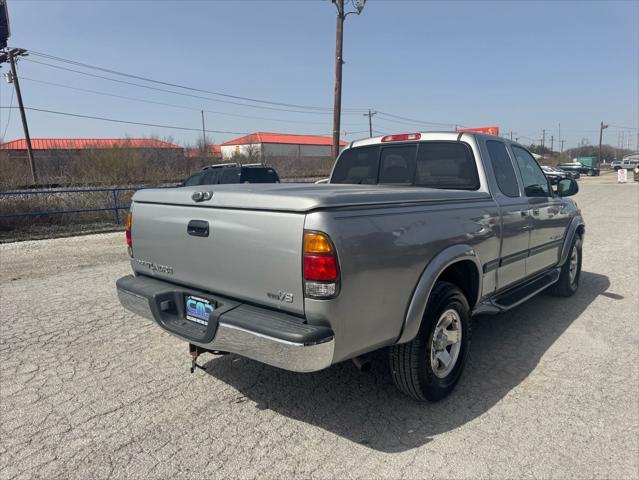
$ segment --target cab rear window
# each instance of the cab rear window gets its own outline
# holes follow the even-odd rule
[[[474,157],[469,146],[465,143],[452,141],[429,141],[383,146],[378,145],[361,147],[345,150],[339,158],[331,179],[331,183],[356,184],[375,184],[408,185],[432,188],[475,190],[479,188],[479,178]]]

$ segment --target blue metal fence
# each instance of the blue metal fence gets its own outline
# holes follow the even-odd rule
[[[91,212],[112,211],[114,216],[114,220],[116,224],[120,224],[120,210],[128,210],[131,205],[120,205],[118,196],[120,192],[134,192],[138,190],[153,188],[176,188],[172,186],[150,186],[146,187],[129,187],[107,188],[79,189],[51,190],[18,191],[0,192],[0,200],[2,197],[21,196],[48,195],[93,193],[100,192],[110,192],[111,205],[101,208],[89,208],[41,211],[10,213],[8,214],[0,213],[0,218],[15,217],[23,217],[43,215],[55,215],[76,213]]]

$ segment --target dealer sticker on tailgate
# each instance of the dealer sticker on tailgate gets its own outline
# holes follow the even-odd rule
[[[208,300],[195,296],[187,295],[185,298],[185,303],[186,319],[204,325],[208,325],[209,320],[214,310],[214,305]]]

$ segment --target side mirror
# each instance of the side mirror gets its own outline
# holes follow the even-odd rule
[[[559,197],[566,197],[574,195],[579,192],[579,187],[577,182],[573,179],[562,179],[557,185],[557,193]]]

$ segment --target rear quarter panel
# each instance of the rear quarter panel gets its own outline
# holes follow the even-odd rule
[[[420,277],[430,260],[438,253],[452,245],[463,244],[474,248],[481,263],[499,258],[500,226],[498,209],[492,199],[471,202],[402,206],[391,208],[346,209],[313,212],[306,216],[305,228],[323,231],[329,234],[336,247],[341,269],[341,291],[337,298],[330,300],[305,299],[305,313],[309,323],[330,325],[335,332],[336,341],[334,363],[394,343],[399,337],[410,300]],[[495,289],[493,271],[484,280],[483,296]]]

